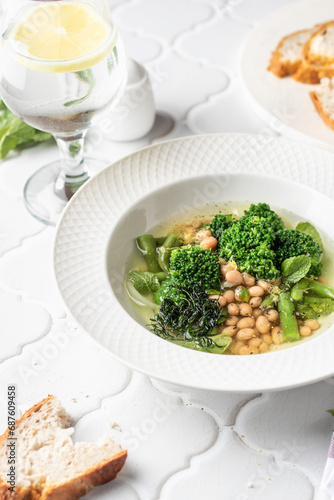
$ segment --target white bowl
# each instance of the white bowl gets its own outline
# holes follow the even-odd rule
[[[332,183],[333,160],[329,154],[295,143],[273,139],[265,143],[259,137],[223,135],[184,138],[146,148],[108,167],[83,186],[66,208],[58,228],[55,245],[55,269],[58,286],[68,308],[83,328],[120,360],[132,367],[149,375],[172,383],[211,390],[249,392],[281,389],[308,383],[331,376],[334,372],[334,332],[331,328],[299,345],[277,352],[252,356],[226,356],[194,351],[174,345],[156,336],[137,321],[137,317],[125,295],[123,281],[136,236],[143,234],[168,217],[190,207],[227,202],[267,202],[281,213],[292,212],[296,221],[309,220],[319,228],[325,238],[327,248],[331,248],[334,237],[334,201],[304,184],[298,184],[290,179],[300,177],[325,189],[332,188],[322,182]],[[318,177],[314,177],[313,164],[315,157],[321,160]]]

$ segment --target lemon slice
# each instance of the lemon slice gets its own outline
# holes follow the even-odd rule
[[[117,33],[112,31],[99,12],[90,5],[83,2],[70,2],[62,1],[42,4],[38,3],[33,9],[28,9],[15,25],[9,36],[20,61],[31,69],[46,72],[72,72],[86,69],[103,60],[116,42]]]

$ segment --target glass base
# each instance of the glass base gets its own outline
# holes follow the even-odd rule
[[[24,202],[27,209],[35,218],[44,223],[51,226],[55,226],[61,214],[67,203],[76,191],[93,175],[106,166],[106,162],[97,159],[85,158],[85,163],[88,173],[82,176],[70,177],[64,177],[61,173],[61,162],[57,161],[43,167],[36,172],[29,178],[24,187]]]

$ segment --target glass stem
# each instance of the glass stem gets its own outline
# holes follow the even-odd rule
[[[69,200],[78,188],[89,178],[84,159],[84,142],[86,131],[84,131],[73,136],[67,137],[55,137],[59,150],[61,162],[61,170],[55,185],[55,191],[58,196],[64,199]]]

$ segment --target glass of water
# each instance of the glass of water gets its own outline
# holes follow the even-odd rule
[[[126,81],[126,58],[122,42],[112,20],[105,0],[15,0],[8,8],[3,29],[0,66],[0,94],[7,107],[28,124],[43,131],[53,134],[59,147],[60,160],[41,168],[27,181],[24,191],[24,198],[27,208],[36,218],[50,225],[55,224],[63,208],[74,193],[101,165],[101,161],[84,158],[84,139],[87,131],[98,113],[118,102],[123,92]]]

